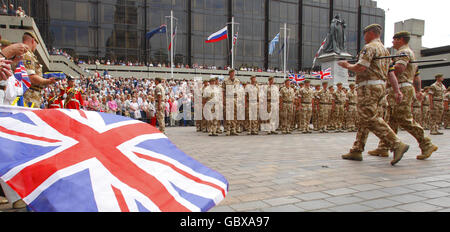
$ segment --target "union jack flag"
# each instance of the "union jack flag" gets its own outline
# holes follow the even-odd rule
[[[23,94],[24,93],[30,88],[31,84],[27,71],[24,65],[23,61],[20,61],[17,66],[14,72],[14,75],[16,79],[16,84],[14,84],[18,87],[22,86],[23,90]]]
[[[207,211],[224,199],[228,191],[228,182],[222,175],[204,166],[181,151],[169,141],[167,137],[149,124],[116,115],[76,110],[37,110],[14,107],[0,106],[0,178],[4,181],[35,211],[53,212],[58,211],[69,212],[111,212],[115,211],[166,212]]]
[[[288,76],[292,83],[293,82],[297,83],[300,82],[305,81],[305,75],[303,74],[292,74],[290,72]]]
[[[329,79],[333,79],[333,76],[331,74],[331,68],[329,68],[323,71],[317,72],[311,72],[311,76],[314,78],[315,78],[323,80]]]

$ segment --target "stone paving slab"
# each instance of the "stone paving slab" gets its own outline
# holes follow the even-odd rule
[[[401,162],[394,167],[389,164],[393,154],[388,158],[372,157],[364,153],[364,162],[359,162],[342,160],[340,156],[348,152],[354,141],[356,133],[334,133],[322,134],[316,133],[305,135],[295,131],[292,135],[227,136],[211,137],[204,133],[197,133],[193,127],[167,128],[166,132],[170,140],[180,149],[203,164],[221,173],[229,182],[229,191],[227,197],[210,212],[373,212],[414,212],[437,211],[449,212],[450,205],[450,130],[445,130],[443,136],[429,136],[439,148],[428,161],[415,160],[421,151],[415,139],[404,131],[400,131],[399,138],[411,146]],[[367,140],[366,152],[376,148],[379,141],[372,133]],[[0,211],[11,212],[10,205],[1,205]]]

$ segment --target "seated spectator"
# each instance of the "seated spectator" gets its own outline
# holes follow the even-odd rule
[[[0,10],[0,15],[8,15],[8,10],[6,4],[3,4]]]
[[[12,4],[9,5],[8,14],[10,16],[16,16],[16,10],[14,9],[14,5]]]

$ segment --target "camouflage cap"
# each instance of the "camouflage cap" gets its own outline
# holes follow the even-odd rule
[[[311,81],[309,80],[305,80],[304,84],[305,83],[311,83]]]
[[[235,72],[235,69],[230,69],[228,73],[231,74],[233,72]]]
[[[348,86],[352,87],[357,86],[353,83],[352,83]]]
[[[344,83],[339,83],[341,82],[337,83],[337,86],[342,86],[343,84]]]
[[[322,82],[322,85],[329,84],[327,83],[329,82],[326,81]]]
[[[409,38],[411,37],[411,33],[407,31],[402,31],[395,33],[393,37],[394,38]]]
[[[370,30],[374,30],[380,33],[381,33],[382,29],[382,26],[378,24],[372,24],[368,26],[364,29],[363,33],[364,32],[365,33],[369,31]]]
[[[24,35],[27,35],[33,38],[36,42],[37,43],[39,44],[39,41],[37,37],[34,32],[25,32]]]
[[[435,78],[439,78],[445,76],[442,74],[437,74],[436,73]]]

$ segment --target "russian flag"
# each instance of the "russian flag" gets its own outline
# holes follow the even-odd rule
[[[215,33],[214,33],[208,37],[208,39],[204,42],[207,43],[212,43],[227,39],[228,37],[228,31],[227,26],[225,27],[219,31]]]

